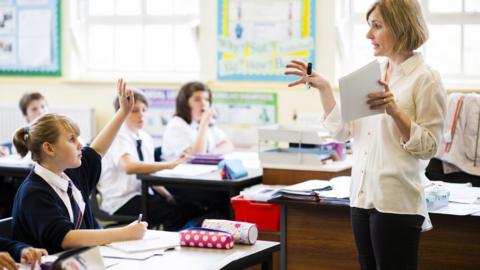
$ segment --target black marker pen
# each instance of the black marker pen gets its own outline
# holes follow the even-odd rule
[[[312,71],[312,63],[310,62],[308,62],[307,67],[307,74],[306,72],[307,79],[306,83],[307,89],[310,89],[311,87],[310,82],[308,80],[309,77],[311,77]]]

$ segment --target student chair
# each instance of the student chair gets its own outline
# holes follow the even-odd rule
[[[93,213],[95,217],[99,223],[106,224],[106,227],[130,223],[138,218],[138,216],[118,215],[112,214],[112,215],[100,209],[101,195],[96,188],[95,188],[90,197],[90,202],[92,209]]]
[[[2,237],[10,239],[12,238],[12,230],[11,225],[12,221],[12,217],[8,217],[10,218],[1,219],[0,222],[0,237]]]

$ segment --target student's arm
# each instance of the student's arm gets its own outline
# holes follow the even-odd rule
[[[210,122],[211,118],[214,114],[214,110],[212,108],[208,108],[202,115],[202,117],[200,121],[197,135],[194,142],[193,143],[189,149],[190,152],[195,153],[205,153],[207,149],[206,148],[206,135]]]
[[[122,169],[128,174],[147,174],[156,172],[162,170],[167,169],[171,169],[175,167],[179,164],[186,162],[188,159],[188,155],[183,155],[175,160],[164,162],[148,162],[138,161],[132,158],[130,154],[127,153],[121,157],[119,164]]]
[[[117,133],[125,119],[132,109],[135,102],[132,91],[126,89],[126,84],[123,79],[119,79],[117,83],[118,94],[120,103],[120,109],[116,113],[112,119],[101,131],[92,143],[90,147],[103,157],[105,155],[114,139]]]
[[[222,141],[216,146],[216,147],[213,152],[218,154],[222,154],[230,152],[234,150],[234,146],[232,142],[230,140],[226,139]]]
[[[106,244],[119,241],[136,240],[142,239],[147,229],[147,223],[134,221],[130,224],[124,227],[99,230],[93,230],[89,229],[85,230],[70,230],[65,236],[62,242],[62,249],[68,249],[89,246],[105,245]]]

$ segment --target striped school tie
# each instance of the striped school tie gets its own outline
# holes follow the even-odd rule
[[[85,223],[83,219],[83,214],[80,209],[80,208],[74,198],[72,190],[72,183],[73,182],[69,181],[67,192],[70,202],[73,214],[74,226],[75,224],[75,230],[80,229],[85,229],[86,227]]]

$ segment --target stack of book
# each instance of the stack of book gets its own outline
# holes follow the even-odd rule
[[[278,195],[281,197],[292,199],[310,201],[319,201],[320,199],[318,192],[332,190],[332,186],[330,185],[329,181],[321,180],[309,180],[304,182],[289,186],[283,188],[278,191]]]

